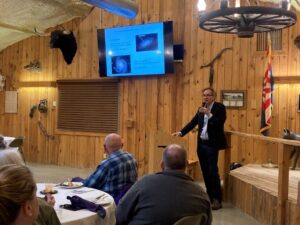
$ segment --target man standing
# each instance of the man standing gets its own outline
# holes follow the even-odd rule
[[[207,192],[210,198],[212,205],[212,209],[215,210],[222,208],[222,197],[220,179],[218,171],[218,150],[226,148],[226,140],[224,132],[224,125],[226,118],[226,110],[224,105],[215,101],[216,93],[212,88],[209,87],[202,90],[204,102],[201,108],[200,106],[195,115],[189,123],[179,132],[173,133],[174,136],[179,136],[183,137],[197,125],[198,125],[197,148],[197,152],[203,176]]]
[[[135,183],[122,199],[119,204],[116,211],[116,217],[117,225],[144,225],[148,224],[167,225],[172,225],[182,217],[200,214],[204,214],[206,218],[204,225],[210,225],[212,221],[210,202],[207,195],[201,187],[197,184],[184,172],[187,164],[187,153],[181,146],[174,144],[167,146],[163,153],[163,158],[161,162],[161,166],[162,172],[157,173],[145,176]]]
[[[137,171],[137,165],[136,161],[132,155],[122,150],[123,144],[121,138],[118,134],[113,133],[106,136],[104,142],[104,150],[107,155],[107,159],[103,160],[97,168],[84,182],[84,186],[93,188],[101,190],[108,193],[114,197],[114,198],[127,186],[134,183],[137,179],[138,174]]]

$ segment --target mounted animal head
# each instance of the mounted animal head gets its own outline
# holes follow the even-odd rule
[[[300,142],[300,135],[298,134],[296,134],[290,131],[286,128],[284,128],[283,137],[284,139],[295,140],[299,140]]]
[[[75,56],[77,49],[77,45],[76,40],[74,36],[72,31],[66,31],[56,30],[52,32],[51,31],[51,36],[50,45],[49,43],[50,48],[58,48],[60,49],[67,64],[71,64],[74,56]]]

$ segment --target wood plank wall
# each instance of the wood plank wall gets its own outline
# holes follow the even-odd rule
[[[125,19],[95,8],[87,18],[74,20],[65,24],[65,28],[73,30],[77,40],[78,50],[72,64],[68,66],[64,61],[60,51],[48,47],[49,37],[32,37],[11,46],[0,52],[0,73],[7,76],[6,90],[17,90],[19,99],[18,114],[4,114],[4,92],[0,92],[0,133],[9,136],[23,135],[26,137],[24,149],[27,161],[47,163],[77,167],[95,167],[103,157],[102,145],[105,134],[92,134],[60,132],[56,130],[57,110],[53,103],[57,101],[57,89],[53,87],[21,87],[16,89],[14,83],[21,81],[54,81],[58,79],[99,79],[98,72],[97,39],[96,30],[102,28],[170,20],[174,21],[174,44],[185,44],[185,54],[184,63],[175,63],[175,74],[170,74],[160,77],[126,78],[120,79],[120,133],[124,139],[125,149],[133,153],[138,160],[140,175],[147,173],[149,155],[148,142],[150,130],[163,130],[170,133],[177,131],[190,120],[201,102],[201,89],[208,86],[209,68],[200,69],[201,65],[208,63],[221,49],[232,46],[232,50],[227,51],[214,63],[215,76],[214,87],[219,95],[221,90],[247,90],[247,105],[245,109],[233,110],[228,108],[226,128],[243,132],[258,134],[260,126],[261,98],[262,83],[265,61],[265,56],[256,52],[256,38],[248,39],[240,39],[234,35],[214,34],[198,29],[197,0],[136,0],[140,7],[138,16],[132,20]],[[297,110],[300,83],[286,84],[275,84],[274,100],[273,125],[269,136],[280,137],[285,126],[300,134],[300,114]],[[295,47],[293,43],[294,38],[300,34],[300,23],[283,31],[283,52],[273,54],[273,76],[300,76],[300,50]],[[248,140],[241,138],[235,138],[232,144],[232,160],[243,163],[261,163],[270,160],[277,162],[277,145]],[[31,120],[28,115],[32,106],[38,103],[40,99],[47,99],[51,108],[47,114],[36,113]],[[189,159],[196,159],[196,133],[191,133],[185,137],[188,142]],[[23,67],[36,59],[40,60],[42,67],[41,71],[28,71]],[[48,133],[55,136],[54,140],[46,139],[38,125],[39,121],[44,125]],[[223,155],[219,163],[222,164]]]

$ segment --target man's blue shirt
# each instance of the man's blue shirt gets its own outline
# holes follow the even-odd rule
[[[120,150],[114,152],[106,159],[101,162],[98,166],[94,173],[89,176],[84,182],[84,186],[93,188],[101,190],[108,193],[114,197],[120,192],[125,185],[133,183],[137,180],[138,173],[137,172],[137,165],[136,161],[132,155],[120,149]]]

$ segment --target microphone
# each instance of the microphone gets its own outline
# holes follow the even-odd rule
[[[198,114],[202,113],[203,112],[199,112],[200,108],[205,107],[206,109],[207,106],[205,102],[203,102],[201,107],[199,107]]]

